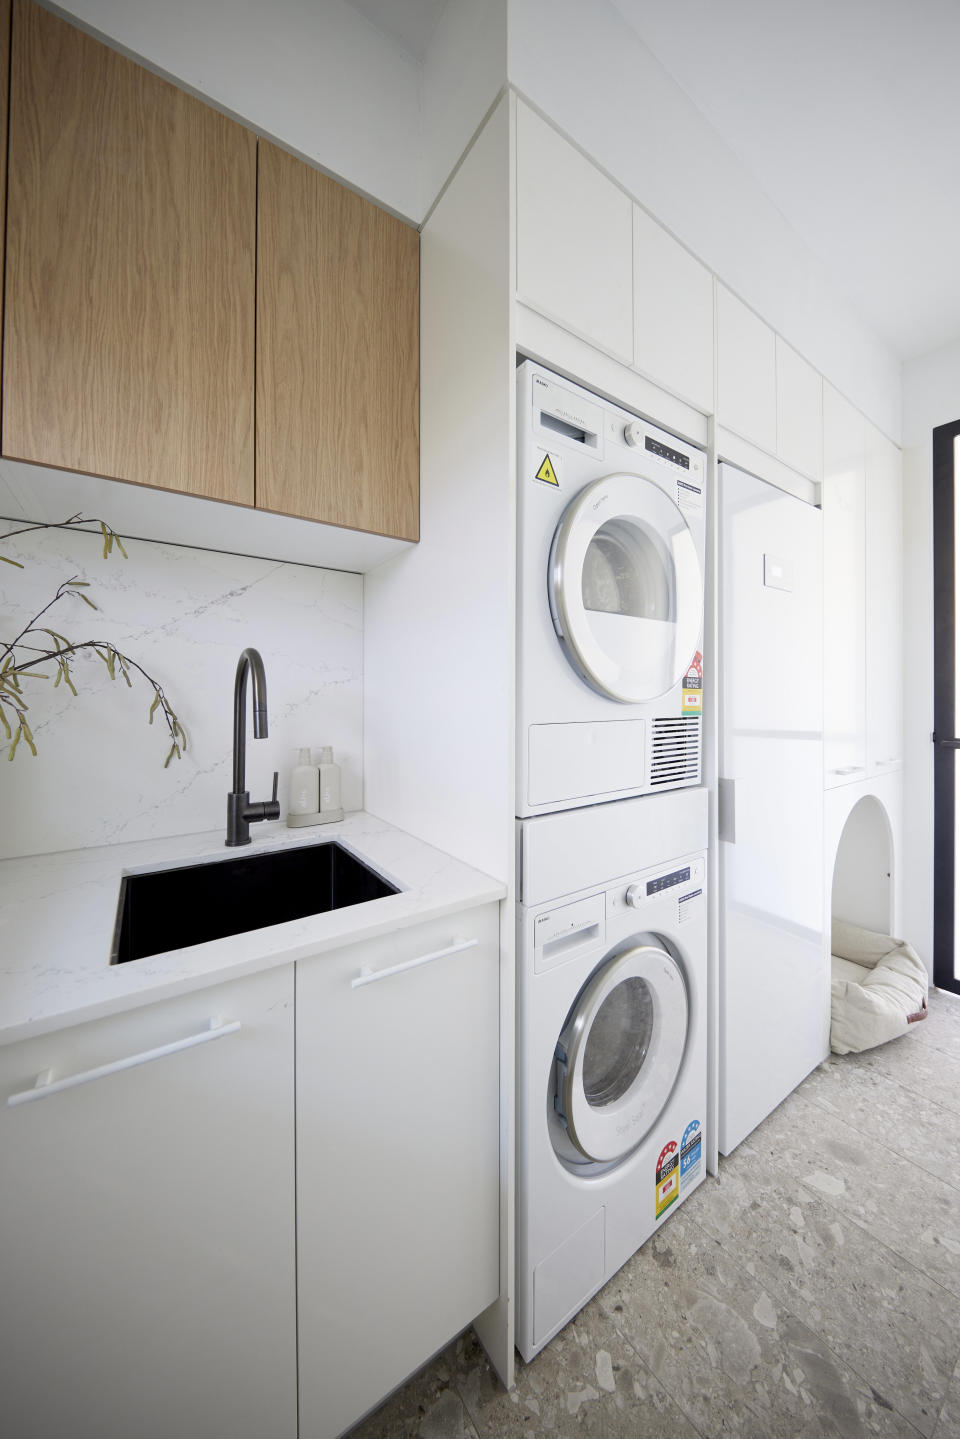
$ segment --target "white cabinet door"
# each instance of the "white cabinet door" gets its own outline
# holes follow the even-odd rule
[[[895,768],[902,763],[902,713],[903,691],[902,619],[903,597],[902,568],[902,496],[900,451],[872,426],[868,426],[866,472],[866,720],[868,773],[874,774]]]
[[[824,750],[825,784],[829,786],[864,778],[867,764],[865,675],[866,670],[865,553],[865,433],[863,417],[829,385],[824,385],[824,471],[822,496],[824,531]]]
[[[634,245],[635,367],[657,383],[709,415],[714,409],[713,338],[713,278],[710,272],[639,206],[634,206]]]
[[[816,371],[777,335],[776,340],[777,413],[777,451],[779,458],[799,472],[815,480],[820,479],[822,462],[822,379]]]
[[[554,129],[521,103],[517,108],[517,299],[630,365],[633,361],[633,204],[629,197],[608,179]]]
[[[775,336],[770,327],[721,284],[717,284],[717,417],[720,424],[772,454],[776,454],[777,418]]]
[[[298,1294],[300,1439],[329,1439],[357,1420],[493,1302],[499,1291],[498,1032],[499,998],[497,905],[487,906],[297,963]]]
[[[260,1439],[296,1435],[293,1062],[293,973],[288,967],[0,1049],[0,1429],[18,1439],[172,1439]],[[10,1106],[9,1097],[32,1090],[38,1075],[49,1069],[54,1080],[77,1081],[33,1101]],[[172,1053],[79,1083],[81,1075],[166,1045]]]

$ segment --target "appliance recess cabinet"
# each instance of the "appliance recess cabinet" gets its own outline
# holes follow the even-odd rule
[[[11,87],[3,349],[2,454],[8,458],[160,488],[409,540],[419,538],[419,237],[415,229],[29,0],[14,0],[9,74]]]
[[[288,966],[0,1048],[0,1428],[13,1439],[128,1439],[169,1439],[176,1434],[198,1439],[296,1439],[295,1315],[293,966]],[[116,1072],[75,1082],[92,1070],[198,1037],[200,1041]],[[74,1084],[11,1108],[9,1097],[30,1090],[44,1071]]]

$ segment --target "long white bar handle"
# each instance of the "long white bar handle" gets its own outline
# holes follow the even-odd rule
[[[54,1081],[51,1070],[42,1071],[37,1077],[33,1088],[9,1095],[6,1106],[11,1107],[48,1097],[53,1094],[80,1086],[116,1073],[136,1067],[184,1050],[219,1039],[240,1030],[241,1024],[238,1020],[226,1024],[213,1017],[205,1030],[161,1046],[110,1062]]]
[[[360,972],[351,982],[351,987],[356,988],[379,981],[477,946],[480,941],[475,937],[467,940],[456,942],[445,948],[373,972],[368,966],[363,966]]]

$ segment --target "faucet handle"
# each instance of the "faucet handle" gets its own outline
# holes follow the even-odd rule
[[[278,799],[278,771],[273,771],[273,778],[271,802],[276,803]]]

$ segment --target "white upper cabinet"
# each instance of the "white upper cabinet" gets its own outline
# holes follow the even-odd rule
[[[902,488],[900,451],[872,426],[867,426],[866,458],[866,690],[867,769],[871,775],[897,767],[902,763],[902,621],[903,599],[902,562]]]
[[[777,452],[777,404],[775,335],[771,328],[719,282],[716,288],[717,339],[717,418],[720,425],[772,454]]]
[[[816,371],[777,335],[776,350],[777,453],[782,461],[811,479],[817,480],[821,477],[822,455],[822,379]]]
[[[540,117],[520,103],[517,107],[517,298],[630,366],[633,361],[633,201]]]
[[[866,706],[866,599],[865,576],[866,514],[865,469],[865,422],[859,413],[827,383],[823,392],[824,464],[822,497],[824,544],[824,752],[825,782],[828,787],[863,778],[867,771]]]
[[[634,367],[657,383],[707,414],[713,411],[713,275],[638,205],[634,207]]]

